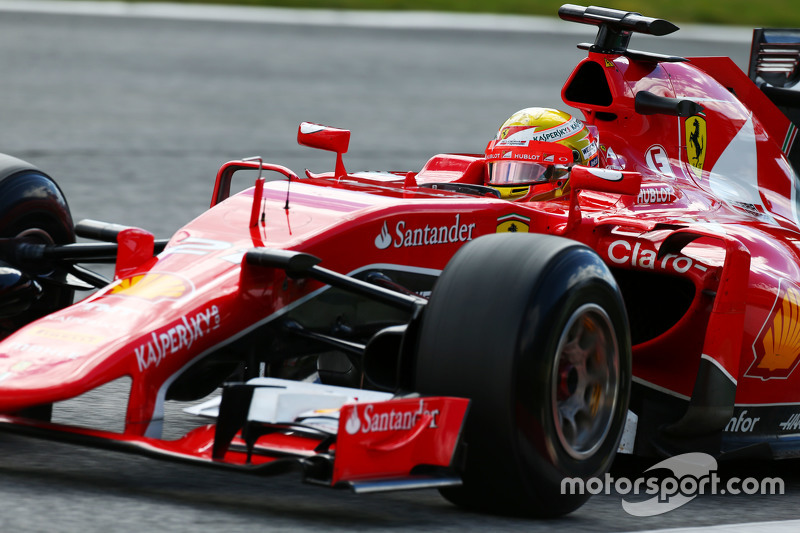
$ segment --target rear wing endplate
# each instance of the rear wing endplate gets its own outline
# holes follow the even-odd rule
[[[800,169],[800,143],[795,142],[797,128],[800,127],[800,29],[767,29],[759,28],[754,30],[748,71],[749,77],[793,124],[782,149],[796,170]]]

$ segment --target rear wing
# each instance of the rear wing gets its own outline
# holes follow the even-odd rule
[[[800,167],[800,143],[795,142],[797,128],[800,127],[800,29],[754,29],[748,72],[748,76],[793,124],[792,134],[787,136],[783,150],[797,172]]]
[[[786,89],[799,94],[800,71],[797,67],[800,63],[800,29],[755,29],[751,49],[748,76],[758,85],[768,84],[769,87]]]

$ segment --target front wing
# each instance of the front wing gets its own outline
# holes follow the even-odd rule
[[[191,410],[197,415],[216,415],[216,423],[201,425],[175,441],[47,422],[7,415],[0,415],[0,431],[205,466],[218,467],[262,475],[274,475],[296,470],[301,471],[304,481],[331,487],[348,488],[356,492],[371,492],[461,485],[457,464],[460,438],[469,403],[467,399],[447,397],[390,398],[384,393],[264,378],[244,383],[226,384],[221,398]]]

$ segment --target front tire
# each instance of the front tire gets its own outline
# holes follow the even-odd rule
[[[67,244],[75,242],[74,226],[69,207],[62,192],[54,180],[36,167],[25,161],[0,153],[0,238],[14,238],[37,244]],[[12,264],[29,275],[41,280],[42,293],[27,310],[14,316],[7,316],[0,320],[0,337],[4,337],[24,325],[40,317],[71,304],[75,292],[65,284],[67,275],[62,272],[55,272],[52,265],[27,265],[23,268]]]
[[[610,271],[595,252],[580,243],[552,236],[503,234],[482,237],[462,248],[445,268],[426,307],[419,339],[416,373],[416,386],[420,393],[466,397],[472,400],[464,437],[466,448],[462,487],[442,491],[446,498],[460,505],[487,511],[542,516],[559,516],[575,510],[588,499],[588,494],[562,494],[562,479],[600,477],[610,468],[626,420],[631,371],[630,336],[623,301]]]

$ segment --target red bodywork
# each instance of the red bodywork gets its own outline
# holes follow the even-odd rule
[[[728,58],[694,58],[687,62],[668,62],[591,52],[567,80],[562,93],[565,103],[582,111],[606,151],[624,163],[623,184],[616,188],[588,174],[575,175],[570,198],[544,202],[513,202],[451,189],[450,184],[484,185],[483,155],[445,154],[434,156],[420,172],[347,173],[341,162],[350,132],[309,127],[300,132],[305,144],[337,151],[337,169],[334,173],[300,178],[284,167],[253,161],[231,162],[220,170],[210,209],[174,234],[165,250],[153,258],[153,237],[140,229],[120,233],[115,282],[90,297],[28,325],[0,342],[0,411],[11,413],[33,406],[66,400],[127,375],[133,381],[123,435],[93,435],[211,461],[209,447],[215,428],[202,428],[170,445],[158,440],[163,406],[173,384],[202,361],[228,349],[311,302],[320,301],[319,315],[303,315],[326,325],[338,318],[354,324],[371,318],[374,311],[401,324],[405,316],[352,301],[334,312],[325,301],[326,285],[277,269],[247,264],[245,252],[262,247],[300,252],[322,258],[324,268],[350,276],[378,270],[420,280],[413,291],[424,296],[458,248],[481,235],[510,231],[555,234],[583,242],[595,250],[618,276],[631,320],[635,390],[631,408],[647,412],[649,397],[677,402],[664,421],[677,423],[690,405],[723,407],[717,414],[702,420],[723,435],[722,449],[745,445],[749,436],[775,440],[793,409],[800,409],[800,274],[797,178],[787,159],[795,128]],[[454,399],[432,399],[457,412],[446,429],[426,437],[425,418],[381,442],[341,439],[332,481],[407,475],[418,464],[449,465],[467,403]],[[638,113],[634,101],[639,91],[696,102],[703,110],[689,117]],[[230,175],[238,169],[263,170],[279,177],[228,197]],[[703,360],[712,366],[735,396],[729,405],[702,379]],[[297,439],[283,445],[307,456],[319,445],[319,439]],[[243,452],[229,452],[226,462],[243,463]],[[393,400],[385,404],[395,409],[420,400]],[[346,406],[342,412],[343,425],[355,407]],[[259,441],[264,447],[277,446],[274,437]],[[778,403],[791,411],[768,411]],[[89,430],[59,428],[79,435]],[[329,136],[316,143],[314,133]]]

